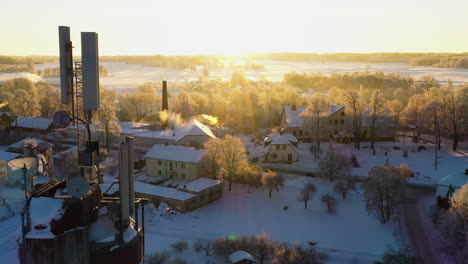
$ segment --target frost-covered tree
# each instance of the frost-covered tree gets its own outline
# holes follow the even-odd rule
[[[370,137],[370,141],[371,145],[370,146],[373,151],[373,155],[375,155],[375,147],[374,149],[375,139],[376,135],[379,128],[379,122],[383,115],[386,109],[385,108],[385,99],[383,93],[379,90],[374,90],[372,93],[369,105],[371,111],[370,112],[370,127],[369,131]]]
[[[298,201],[303,202],[304,202],[304,207],[307,208],[308,206],[308,201],[312,198],[316,191],[316,187],[315,184],[311,183],[306,183],[300,190],[298,198]]]
[[[271,197],[272,192],[275,188],[278,192],[280,186],[281,188],[284,184],[284,178],[279,174],[274,171],[270,170],[268,170],[262,173],[262,183],[268,188],[269,194],[270,199]]]
[[[216,151],[218,154],[218,164],[225,179],[228,179],[229,183],[229,187],[228,190],[231,191],[232,183],[237,175],[241,173],[248,164],[246,156],[246,150],[242,141],[238,138],[230,135],[226,135],[220,142],[218,147],[214,150],[210,150],[210,145],[208,145],[208,151]]]
[[[450,200],[450,207],[448,211],[444,212],[438,221],[438,227],[444,240],[445,249],[454,259],[454,263],[464,263],[468,257],[468,184],[465,184],[456,192]]]
[[[443,91],[443,95],[440,101],[440,105],[449,123],[450,131],[453,136],[453,141],[452,148],[454,151],[458,149],[458,144],[462,131],[465,130],[468,124],[468,86],[462,86],[455,88],[448,84]]]
[[[349,177],[344,177],[343,180],[342,180],[334,185],[334,191],[338,193],[342,196],[343,199],[346,199],[346,197],[350,190],[356,190],[356,180],[354,177],[348,176]]]
[[[368,212],[376,214],[382,223],[386,223],[394,213],[400,202],[402,190],[407,179],[412,174],[412,170],[404,164],[397,167],[389,164],[386,164],[381,166],[373,166],[369,171],[369,176],[364,183],[364,193],[366,201],[366,208]]]
[[[306,126],[310,129],[309,134],[314,136],[317,145],[317,149],[319,149],[321,140],[320,135],[323,134],[327,124],[326,115],[328,109],[327,98],[328,97],[326,94],[318,93],[314,93],[310,99],[309,103],[306,108],[301,114],[306,119]]]
[[[100,108],[96,112],[96,127],[104,132],[106,150],[109,151],[110,146],[111,138],[116,136],[120,133],[121,129],[117,122],[118,120],[116,114],[117,109],[115,103],[117,100],[117,92],[112,90],[108,90],[102,89],[100,97]]]
[[[320,171],[320,176],[327,179],[331,182],[336,179],[344,175],[349,167],[349,163],[345,156],[335,153],[332,148],[331,144],[327,154],[327,155],[322,157],[318,163]]]
[[[218,179],[220,171],[220,165],[219,154],[221,150],[221,144],[222,142],[218,139],[211,139],[205,143],[203,148],[207,149],[206,156],[209,164],[209,168],[212,179]]]

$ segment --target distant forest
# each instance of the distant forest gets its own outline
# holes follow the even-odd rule
[[[100,62],[122,62],[132,64],[142,64],[151,67],[160,67],[196,71],[198,66],[202,66],[206,68],[233,68],[256,69],[263,69],[263,65],[258,64],[254,62],[269,60],[278,61],[314,61],[326,63],[327,62],[351,62],[374,63],[407,63],[413,66],[427,66],[439,68],[468,68],[468,53],[341,53],[327,54],[305,53],[267,53],[263,54],[247,54],[239,57],[247,63],[240,65],[230,62],[230,57],[225,55],[204,55],[182,56],[147,55],[111,56],[100,56]],[[52,62],[58,62],[58,57],[52,56],[0,56],[0,72],[14,72],[23,71],[34,72],[33,64],[42,64]],[[80,57],[76,57],[77,62]]]
[[[56,77],[60,76],[60,67],[54,67],[52,68],[47,68],[43,70],[36,70],[36,74],[42,77]],[[99,71],[100,77],[104,77],[108,76],[108,69],[101,65],[99,65]]]

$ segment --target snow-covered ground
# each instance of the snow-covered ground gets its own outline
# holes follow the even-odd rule
[[[403,76],[411,76],[418,78],[426,75],[430,75],[442,82],[446,82],[449,78],[455,84],[468,83],[468,69],[443,68],[421,67],[413,67],[408,64],[400,63],[365,63],[343,62],[330,62],[326,63],[316,62],[306,62],[300,61],[296,62],[280,61],[258,61],[257,64],[266,66],[264,69],[245,69],[246,77],[253,80],[263,78],[276,82],[282,81],[284,74],[289,72],[306,73],[320,73],[324,74],[343,73],[363,72],[367,71],[372,72],[397,73]],[[100,82],[105,88],[121,90],[134,88],[146,82],[158,82],[164,79],[173,82],[182,82],[197,79],[201,72],[196,72],[165,68],[148,67],[143,65],[135,64],[129,64],[118,62],[102,62],[101,64],[107,68],[109,77],[101,77]],[[223,80],[230,80],[234,69],[220,68],[209,69],[211,78],[219,78]],[[0,73],[0,82],[17,77],[27,77],[35,81],[41,80],[41,77],[33,74],[19,73]],[[48,63],[41,65],[36,65],[36,68],[41,70],[52,67],[57,67],[59,63]],[[52,77],[48,78],[44,78],[46,82],[54,84],[59,84],[59,77]]]
[[[350,263],[354,258],[360,263],[368,263],[372,260],[378,259],[387,245],[394,245],[398,243],[393,234],[394,230],[391,224],[380,224],[376,217],[366,214],[362,192],[352,192],[346,200],[337,197],[338,203],[336,214],[327,214],[325,208],[319,201],[322,194],[328,192],[332,193],[332,185],[327,182],[295,175],[286,174],[285,186],[279,192],[273,191],[272,198],[268,198],[268,194],[265,188],[253,189],[249,194],[245,185],[234,184],[232,193],[225,190],[223,198],[202,208],[183,214],[172,216],[162,216],[149,212],[147,216],[146,229],[146,245],[147,253],[169,249],[169,245],[180,240],[185,240],[192,244],[198,239],[215,239],[220,237],[267,233],[274,240],[301,243],[312,241],[317,242],[317,247],[326,251],[331,257],[331,263]],[[298,190],[307,181],[314,181],[318,190],[313,199],[309,204],[309,209],[304,209],[303,203],[297,201]],[[204,258],[203,253],[188,252],[191,256],[195,253],[200,260]],[[288,210],[283,210],[283,206],[288,206]]]
[[[368,176],[368,171],[372,166],[385,164],[387,160],[390,164],[398,166],[404,163],[414,170],[416,176],[410,179],[410,182],[420,184],[435,184],[442,178],[453,173],[463,171],[467,168],[468,160],[468,152],[461,150],[455,152],[451,150],[450,140],[445,140],[446,143],[438,154],[438,168],[436,171],[434,165],[435,150],[433,144],[415,143],[410,142],[409,138],[404,139],[401,137],[398,142],[376,142],[376,156],[372,155],[369,142],[364,142],[360,151],[356,150],[353,144],[333,144],[333,150],[337,153],[342,154],[348,157],[356,156],[361,168],[352,168],[352,174],[356,176]],[[300,143],[298,148],[299,152],[299,162],[291,164],[271,163],[267,163],[259,162],[258,164],[266,167],[305,171],[306,172],[318,172],[318,160],[314,161],[313,155],[310,151],[310,147],[312,143]],[[256,156],[261,157],[263,146],[243,140],[249,153],[249,158]],[[328,143],[321,143],[322,155],[326,155],[329,147]],[[418,151],[418,146],[424,146],[427,150]],[[408,158],[403,157],[404,150],[408,150]],[[401,150],[393,150],[393,146],[399,146]],[[262,162],[262,158],[258,159]],[[387,151],[387,156],[384,155]]]

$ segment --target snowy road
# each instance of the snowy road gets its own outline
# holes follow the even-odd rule
[[[404,194],[405,201],[402,206],[402,210],[403,220],[406,227],[408,237],[411,243],[414,254],[422,258],[424,264],[438,264],[443,263],[440,259],[437,248],[434,247],[428,234],[428,230],[426,230],[420,215],[420,211],[418,208],[418,200],[422,199],[428,196],[434,197],[434,191],[429,189],[427,190],[419,188],[406,188]]]

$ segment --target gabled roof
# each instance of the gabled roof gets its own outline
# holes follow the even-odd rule
[[[14,159],[22,157],[22,155],[20,154],[8,152],[2,151],[0,151],[0,161],[7,162]]]
[[[328,114],[328,118],[329,117],[333,115],[341,109],[345,107],[343,105],[331,104],[327,105],[330,107]]]
[[[203,149],[197,149],[190,147],[186,147],[171,145],[165,145],[155,144],[146,154],[144,157],[149,158],[172,161],[184,162],[191,163],[198,163],[204,156],[207,150]]]
[[[296,110],[292,110],[292,106],[288,105],[286,105],[285,107],[284,105],[284,110],[288,127],[303,127],[304,125],[304,119],[300,114],[305,110],[305,106],[296,106]]]
[[[39,144],[46,141],[43,141],[43,140],[31,137],[28,137],[24,139],[12,144],[7,147],[9,148],[18,149],[22,149],[25,141],[30,141],[30,140],[34,141],[38,144]]]
[[[268,135],[264,140],[264,142],[271,142],[281,135],[280,133],[276,133],[276,132]],[[290,142],[298,142],[297,138],[292,135],[293,134],[288,133],[284,133],[284,135],[288,137]]]
[[[146,123],[125,122],[117,122],[121,129],[121,133],[124,134],[130,134],[143,131],[148,131],[142,128],[149,126],[151,124]]]
[[[185,136],[208,136],[211,138],[216,138],[216,137],[212,132],[209,127],[194,119],[192,119],[181,127],[177,129],[176,128],[176,133],[179,132],[179,133],[184,135]]]
[[[2,115],[6,115],[10,117],[13,117],[13,114],[9,112],[0,112],[0,117]]]
[[[256,262],[256,260],[250,253],[240,250],[239,250],[229,255],[229,258],[232,263],[237,263],[243,260],[247,260],[251,261]]]
[[[37,129],[45,130],[49,128],[52,124],[52,119],[48,119],[36,117],[30,117],[18,116],[16,120],[11,123],[11,126],[16,127],[26,128]]]
[[[279,135],[270,143],[273,145],[279,145],[290,144],[293,142],[298,142],[297,138],[292,135],[289,133],[283,133],[285,134]]]

